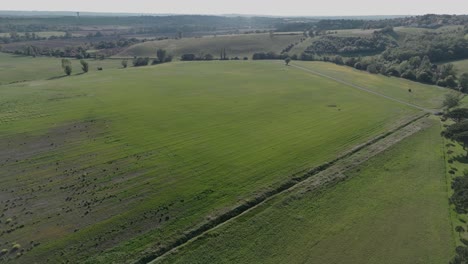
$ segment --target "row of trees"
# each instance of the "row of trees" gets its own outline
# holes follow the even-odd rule
[[[451,119],[454,123],[446,128],[442,133],[442,136],[448,139],[456,142],[463,146],[464,150],[467,151],[464,158],[468,160],[468,108],[458,108],[448,112],[444,115],[445,119]],[[468,213],[468,171],[465,170],[462,176],[455,177],[451,185],[453,192],[449,200],[451,204],[455,206],[455,211],[459,214],[464,214]],[[461,226],[456,226],[455,231],[459,233],[459,237],[461,241],[465,246],[460,246],[456,248],[456,256],[448,263],[453,264],[459,264],[468,263],[468,240],[462,238],[460,234],[466,230]],[[459,103],[461,97],[453,94],[447,96],[444,104],[449,108],[456,107]],[[449,160],[450,164],[454,160]],[[450,173],[455,173],[455,171],[451,171]]]
[[[259,53],[254,53],[252,57],[253,60],[283,60],[289,57],[290,56],[286,53],[281,54],[277,54],[274,52],[257,52]]]
[[[58,49],[46,47],[40,47],[32,45],[27,45],[21,49],[17,49],[12,53],[19,55],[31,56],[33,57],[40,56],[63,57],[74,57],[80,59],[93,57],[92,54],[88,53],[86,49],[90,48],[86,46],[66,47],[62,49]]]
[[[421,57],[428,56],[431,61],[436,62],[451,60],[468,58],[468,41],[465,37],[468,32],[468,27],[464,27],[466,28],[453,31],[441,32],[425,32],[421,34],[413,34],[405,37],[405,38],[399,45],[387,50],[382,53],[382,58],[388,61],[400,60],[399,61],[407,60],[413,57],[417,56]]]
[[[380,58],[351,58],[344,60],[339,57],[331,57],[330,60],[338,64],[342,64],[343,63],[348,66],[353,67],[359,70],[364,70],[371,73],[404,78],[410,80],[428,84],[435,84],[444,87],[460,90],[464,92],[468,92],[468,73],[461,74],[460,78],[457,77],[458,75],[453,64],[446,64],[438,65],[432,63],[428,56],[421,57],[416,56],[407,60],[401,61],[394,61],[390,62]]]
[[[162,49],[158,49],[156,52],[156,58],[152,60],[152,65],[160,64],[164,63],[171,62],[173,59],[172,55],[169,55],[166,50]],[[132,62],[134,67],[146,66],[150,64],[151,59],[148,57],[135,57]],[[125,69],[128,65],[128,64],[127,60],[122,60],[122,65]]]
[[[321,56],[314,54],[304,52],[299,56],[294,55],[289,58],[294,60],[315,61],[322,61],[331,62],[340,65],[345,65],[359,70],[366,71],[370,73],[404,78],[410,80],[428,84],[433,84],[458,90],[464,92],[468,92],[468,73],[458,74],[453,64],[445,64],[439,65],[432,63],[428,56],[421,57],[416,56],[404,61],[387,61],[381,57],[343,57],[339,55],[325,55]],[[283,54],[283,57],[288,57],[287,54]],[[281,58],[277,55],[276,60]]]
[[[67,59],[62,59],[61,64],[61,66],[64,72],[67,76],[69,76],[71,75],[73,70],[71,61]],[[83,72],[83,73],[87,73],[89,70],[89,63],[83,60],[80,60],[81,68]]]

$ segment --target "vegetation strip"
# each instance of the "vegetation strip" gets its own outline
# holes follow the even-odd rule
[[[417,105],[402,101],[398,99],[370,90],[361,86],[355,85],[351,83],[344,81],[334,77],[329,76],[325,74],[315,71],[299,66],[291,64],[289,65],[298,69],[318,75],[338,82],[369,93],[374,94],[379,96],[399,103],[422,110],[429,113],[435,113],[435,111]]]
[[[275,189],[266,192],[238,206],[215,218],[197,228],[192,230],[168,245],[159,249],[153,253],[140,259],[136,263],[140,264],[152,262],[181,246],[228,221],[244,213],[282,193],[289,190],[313,176],[329,168],[338,162],[372,145],[423,118],[428,116],[428,114],[420,115],[406,123],[386,133],[358,146],[350,151],[329,162],[323,164],[308,171],[301,173],[297,173],[295,177],[292,178]]]

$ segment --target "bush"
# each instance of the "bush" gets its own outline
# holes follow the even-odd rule
[[[16,251],[20,249],[21,249],[21,245],[17,243],[14,243],[12,247],[12,251]]]
[[[149,63],[150,59],[148,57],[144,58],[142,57],[138,57],[133,60],[133,65],[134,67],[147,66]]]
[[[423,83],[429,83],[429,84],[433,83],[432,79],[433,77],[431,72],[427,71],[421,71],[417,76],[416,80]]]
[[[84,73],[87,73],[89,70],[89,66],[88,62],[87,62],[83,60],[81,60],[80,63],[82,65],[82,69]]]
[[[193,54],[184,54],[181,56],[181,60],[184,61],[192,61],[196,59],[196,56]]]
[[[128,61],[126,60],[122,60],[121,65],[124,67],[122,68],[127,68],[128,64]]]
[[[67,65],[64,67],[64,71],[67,76],[70,76],[72,72],[72,68],[71,65]]]
[[[367,71],[370,73],[377,74],[379,72],[376,64],[371,64],[367,66]]]
[[[416,80],[416,76],[414,72],[412,70],[409,70],[405,71],[402,75],[401,73],[401,77],[407,79],[412,80]]]

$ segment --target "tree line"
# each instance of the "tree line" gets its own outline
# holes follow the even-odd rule
[[[447,95],[444,104],[449,110],[454,109],[444,114],[443,121],[450,119],[453,123],[447,126],[441,135],[447,139],[460,144],[466,152],[464,157],[449,158],[448,163],[453,163],[454,159],[468,159],[468,108],[456,108],[459,104],[462,97],[458,94],[453,93]],[[455,212],[458,214],[468,214],[468,170],[463,170],[462,175],[454,178],[451,185],[453,192],[449,200],[450,204],[454,206]],[[468,263],[468,240],[465,239],[460,235],[467,230],[461,225],[455,227],[455,231],[459,234],[459,238],[463,245],[456,248],[456,254],[449,263],[452,264],[459,264]],[[452,169],[448,172],[454,175],[457,171]]]

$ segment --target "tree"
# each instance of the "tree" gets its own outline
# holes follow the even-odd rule
[[[445,98],[443,102],[443,107],[450,109],[459,105],[461,100],[461,96],[456,93],[457,92],[453,92],[445,95]]]
[[[468,159],[468,121],[461,121],[463,122],[456,123],[448,127],[446,130],[442,132],[442,136],[443,136],[448,139],[455,141],[459,143],[463,146],[464,150],[467,151],[466,156]]]
[[[461,233],[466,231],[465,230],[462,226],[457,226],[455,229],[455,230],[459,235],[459,237],[461,237]]]
[[[196,57],[195,54],[184,54],[181,56],[181,60],[184,61],[191,61],[195,60]]]
[[[402,76],[400,77],[411,80],[416,80],[416,76],[414,72],[412,70],[408,70],[404,72],[400,75]]]
[[[128,60],[123,60],[122,59],[121,64],[123,67],[123,68],[127,68],[128,64]]]
[[[459,81],[460,87],[461,87],[463,92],[464,92],[468,90],[468,73],[464,73],[460,76]]]
[[[71,66],[71,64],[70,60],[66,59],[62,59],[61,62],[62,67],[63,69],[67,66]]]
[[[166,59],[167,52],[166,51],[162,49],[158,49],[157,52],[157,57],[160,63],[164,63]]]
[[[133,66],[136,67],[143,66],[147,66],[149,64],[149,60],[151,60],[147,57],[143,58],[144,57],[137,57],[139,58],[134,58],[133,62]]]
[[[85,60],[80,60],[80,63],[82,67],[83,72],[86,73],[89,71],[89,66],[88,62],[84,61]]]
[[[456,75],[456,71],[454,65],[450,63],[449,64],[445,64],[440,67],[440,78],[444,79],[451,75],[455,76]]]
[[[71,65],[67,65],[64,67],[64,71],[67,76],[70,76],[72,72],[72,68]]]
[[[456,88],[458,84],[457,83],[456,79],[453,75],[449,75],[445,80],[446,86],[450,87],[451,88]]]
[[[286,66],[288,66],[291,61],[291,58],[289,57],[288,56],[285,60]]]
[[[468,119],[468,108],[459,108],[451,111],[446,114],[445,115],[446,118],[449,118],[453,120],[458,123],[464,120],[464,119]]]

